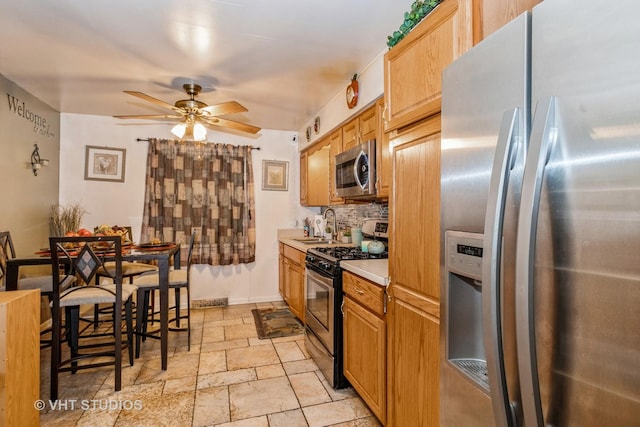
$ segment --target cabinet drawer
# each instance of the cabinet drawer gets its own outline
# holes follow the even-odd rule
[[[305,253],[294,248],[290,246],[284,245],[284,256],[289,259],[293,262],[299,265],[304,265],[305,263]]]
[[[375,284],[361,277],[345,271],[343,273],[343,291],[353,299],[373,312],[380,316],[384,316],[384,306],[385,288]]]

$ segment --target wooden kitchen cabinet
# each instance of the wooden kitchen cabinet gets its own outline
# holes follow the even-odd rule
[[[330,146],[330,154],[329,158],[330,170],[330,174],[329,178],[330,184],[330,195],[329,197],[331,205],[342,204],[344,203],[344,198],[338,197],[337,193],[335,179],[335,156],[343,151],[342,134],[343,136],[342,128],[333,131],[329,136]]]
[[[482,1],[481,10],[482,23],[481,38],[485,38],[524,12],[531,9],[543,0],[505,0],[497,1],[493,1]]]
[[[39,399],[40,385],[40,292],[34,290],[0,292],[0,426],[39,426],[39,413],[33,404]]]
[[[282,254],[280,257],[280,263],[279,270],[280,274],[279,281],[279,289],[283,298],[288,305],[291,312],[304,323],[305,305],[304,277],[305,269],[305,253],[287,245],[282,244]]]
[[[376,153],[376,190],[378,198],[388,198],[390,191],[390,185],[392,178],[392,165],[389,141],[389,133],[383,132],[384,126],[384,118],[383,114],[384,106],[384,99],[380,98],[375,105],[377,112],[376,118],[377,122]]]
[[[359,142],[359,121],[358,116],[348,122],[342,126],[342,139],[343,151],[345,151],[356,146]]]
[[[329,184],[330,166],[329,162],[330,150],[330,141],[327,139],[315,144],[301,155],[301,165],[300,169],[302,174],[303,168],[306,172],[305,175],[305,193],[306,197],[303,203],[302,198],[302,176],[301,179],[301,204],[308,206],[325,206],[329,204]]]
[[[343,274],[343,290],[345,294],[343,310],[344,372],[345,376],[378,419],[384,424],[386,419],[386,359],[386,326],[384,308],[385,288],[346,271]]]
[[[389,297],[387,306],[388,384],[387,426],[404,426],[408,425],[439,426],[439,369],[440,267],[440,115],[434,115],[407,128],[392,139],[393,181],[390,204],[393,208],[390,217],[390,271],[391,283],[387,290]]]
[[[284,298],[285,292],[285,273],[284,250],[284,244],[279,242],[279,272],[278,279],[279,281],[278,286],[280,295]]]
[[[307,182],[308,178],[307,173],[307,152],[300,153],[300,204],[306,206],[308,197]]]
[[[377,139],[378,134],[382,128],[379,128],[377,120],[378,116],[377,107],[374,105],[364,110],[357,116],[342,126],[342,140],[343,152],[363,142],[373,139]]]
[[[385,131],[395,130],[440,111],[441,99],[441,75],[444,68],[473,46],[474,38],[474,0],[444,0],[402,40],[384,55],[384,93],[386,113]]]

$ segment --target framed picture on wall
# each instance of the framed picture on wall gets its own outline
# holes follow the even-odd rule
[[[125,178],[125,169],[126,149],[108,147],[90,146],[86,145],[85,168],[84,180],[90,180],[103,181],[124,182]]]
[[[262,165],[262,189],[272,191],[288,191],[288,161],[263,160]]]

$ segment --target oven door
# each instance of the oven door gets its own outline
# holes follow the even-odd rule
[[[334,279],[315,271],[312,266],[307,265],[306,272],[306,316],[305,320],[307,325],[332,355],[334,354],[334,306]]]

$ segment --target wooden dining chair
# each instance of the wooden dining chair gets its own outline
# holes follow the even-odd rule
[[[58,400],[59,373],[64,372],[76,373],[80,370],[113,365],[115,373],[115,390],[119,391],[121,387],[122,352],[125,346],[129,349],[129,363],[133,366],[133,329],[132,298],[137,286],[123,283],[122,270],[122,242],[119,236],[90,236],[88,237],[50,237],[53,282],[52,303],[52,336],[50,394],[52,400]],[[113,306],[113,321],[111,330],[86,332],[88,328],[80,329],[80,306],[93,306],[97,304],[109,304]],[[114,262],[112,282],[106,285],[96,286],[94,281],[97,271],[103,268],[107,260]],[[66,338],[70,354],[67,360],[62,357],[62,308],[65,308]],[[62,270],[66,271],[65,277],[76,276],[77,285],[61,291],[62,279],[55,273]],[[125,311],[126,339],[122,338],[122,315]]]
[[[188,351],[190,351],[191,331],[190,301],[190,270],[194,245],[195,244],[196,232],[194,231],[191,237],[188,253],[186,268],[174,269],[169,272],[169,289],[174,290],[174,305],[168,308],[174,310],[175,316],[168,321],[176,325],[174,327],[169,327],[169,330],[178,331],[187,331],[187,342]],[[140,275],[134,280],[134,284],[138,287],[136,299],[137,300],[136,323],[136,358],[140,357],[140,349],[141,341],[148,337],[157,339],[159,338],[156,334],[148,332],[149,314],[149,303],[150,295],[160,288],[159,277],[158,273]],[[181,315],[181,289],[185,289],[187,301],[186,308],[186,315]],[[187,324],[186,328],[181,326],[181,320],[186,320]]]
[[[134,278],[139,275],[158,271],[158,267],[155,265],[142,262],[124,261],[122,263],[122,273],[123,279],[128,279],[129,283],[133,283]],[[113,277],[114,273],[114,262],[106,262],[103,268],[99,269],[95,276],[96,285],[100,285],[102,279]],[[94,309],[94,328],[97,329],[100,323],[100,314],[112,315],[112,312],[110,308],[95,306]],[[133,239],[132,228],[129,226],[119,228],[126,230],[125,234],[121,235],[123,239],[123,243],[128,242],[132,243]]]

